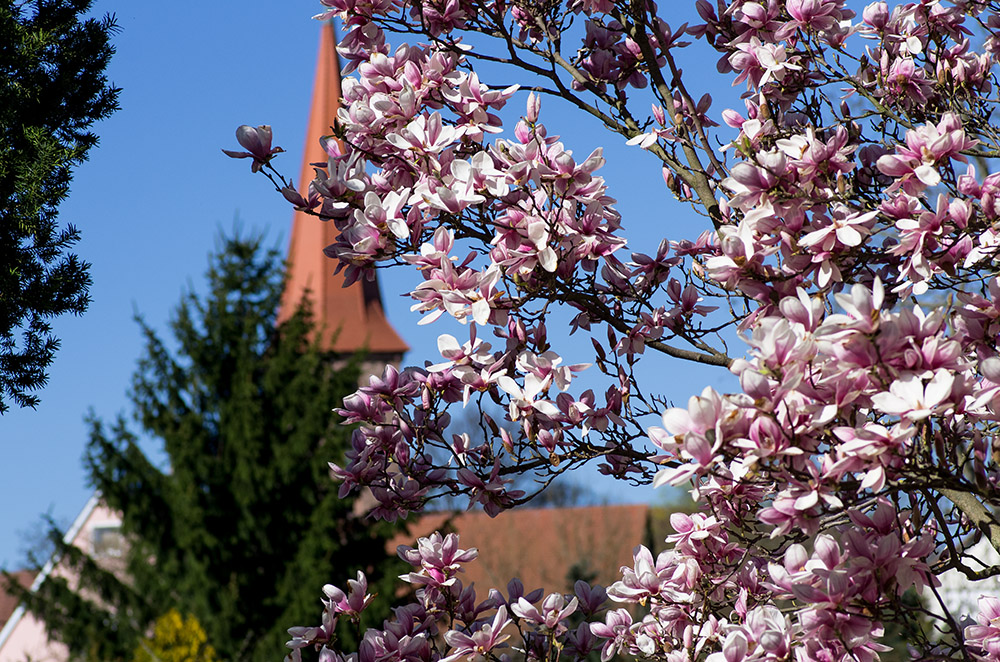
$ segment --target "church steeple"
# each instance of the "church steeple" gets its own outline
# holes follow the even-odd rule
[[[289,271],[278,317],[280,322],[290,316],[305,295],[310,297],[318,325],[323,328],[321,342],[323,349],[339,354],[351,354],[359,350],[367,350],[370,360],[398,364],[408,347],[386,319],[377,281],[355,283],[345,289],[342,275],[332,275],[337,264],[323,254],[323,248],[333,243],[338,233],[334,223],[300,212],[295,212],[288,251]],[[315,177],[310,163],[325,162],[328,158],[319,141],[323,135],[329,135],[339,106],[341,77],[332,21],[322,27],[318,59],[301,173],[297,186],[301,191]]]

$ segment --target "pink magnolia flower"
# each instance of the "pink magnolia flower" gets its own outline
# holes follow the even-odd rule
[[[462,131],[452,126],[445,124],[439,111],[428,115],[420,115],[397,133],[391,133],[386,136],[386,140],[399,149],[413,152],[418,155],[433,155],[439,153],[461,137]]]
[[[567,603],[565,597],[558,593],[550,593],[543,601],[540,608],[536,607],[522,597],[511,607],[511,611],[517,616],[533,624],[541,626],[548,632],[559,634],[566,631],[563,621],[576,611],[578,604],[578,599],[574,597]]]
[[[797,25],[806,26],[818,31],[828,31],[839,25],[843,21],[854,16],[854,12],[844,9],[844,0],[788,0],[786,9]]]
[[[440,372],[446,369],[450,369],[452,373],[462,379],[475,373],[476,369],[493,363],[494,355],[489,351],[492,345],[484,342],[476,336],[476,327],[472,326],[471,331],[471,336],[469,341],[459,346],[457,339],[449,334],[443,334],[438,337],[438,348],[445,362],[432,365],[427,368],[429,372]]]
[[[906,146],[898,146],[896,155],[886,155],[879,158],[877,164],[880,171],[887,175],[897,178],[897,183],[890,190],[902,185],[906,191],[912,194],[919,194],[925,186],[935,186],[942,180],[936,166],[950,158],[956,158],[964,162],[966,158],[960,154],[976,145],[978,141],[967,138],[958,117],[952,113],[946,113],[937,125],[929,123],[907,132],[906,137]]]
[[[599,585],[591,585],[582,580],[577,580],[574,585],[574,591],[577,598],[581,609],[586,615],[594,615],[602,609],[607,601],[607,594],[605,589]]]
[[[440,662],[455,662],[463,658],[475,662],[489,658],[490,654],[498,647],[505,646],[504,642],[510,638],[510,634],[502,634],[503,630],[510,624],[511,620],[507,614],[506,606],[501,605],[497,610],[492,621],[484,624],[470,634],[454,630],[448,630],[444,635],[444,639],[452,648],[447,656],[441,658]]]
[[[743,662],[747,657],[749,650],[749,644],[746,634],[739,630],[734,630],[727,635],[723,642],[721,651],[713,653],[706,658],[706,662]]]
[[[876,279],[871,289],[856,283],[851,289],[850,294],[836,294],[835,298],[840,307],[844,310],[843,314],[830,315],[826,319],[826,328],[834,329],[839,326],[846,328],[853,328],[863,333],[870,333],[879,327],[880,319],[880,311],[883,304],[885,295],[881,280]]]
[[[887,25],[889,17],[889,10],[886,1],[877,1],[866,6],[863,12],[863,19],[866,24],[877,30],[881,30]]]
[[[813,247],[819,250],[828,251],[843,247],[854,247],[860,245],[863,239],[871,230],[871,223],[879,213],[877,210],[864,213],[858,213],[838,207],[834,212],[833,216],[824,227],[811,231],[799,240],[800,246]]]
[[[985,653],[988,660],[1000,660],[1000,599],[989,596],[981,596],[978,601],[980,613],[976,615],[977,625],[971,625],[965,628],[965,645],[973,652]]]
[[[607,589],[608,596],[617,601],[638,602],[651,596],[659,595],[662,590],[669,590],[669,583],[674,574],[676,567],[670,554],[666,552],[659,554],[655,562],[649,549],[641,545],[636,547],[633,553],[634,557],[634,568],[622,567],[622,579],[611,586]]]
[[[595,636],[607,640],[602,647],[601,656],[601,662],[608,662],[614,657],[616,653],[628,647],[630,641],[634,640],[631,630],[633,622],[631,615],[627,609],[610,610],[606,615],[604,623],[597,622],[589,624],[591,631]]]
[[[459,469],[456,475],[459,483],[470,489],[468,493],[470,506],[478,502],[490,517],[494,517],[504,510],[513,506],[515,500],[524,496],[524,492],[520,490],[513,490],[506,488],[513,480],[500,477],[500,465],[499,460],[495,460],[488,476],[482,478],[466,466]]]
[[[880,392],[871,396],[873,404],[880,410],[886,413],[900,416],[915,422],[926,418],[950,405],[948,401],[956,377],[949,371],[941,369],[934,372],[933,376],[926,384],[920,376],[915,374],[909,374],[891,383],[889,392]]]
[[[335,586],[328,584],[323,587],[323,592],[327,597],[332,608],[335,613],[348,615],[356,618],[375,597],[367,592],[368,584],[364,572],[358,571],[356,580],[348,580],[349,590],[347,594]]]
[[[397,552],[402,559],[419,570],[400,576],[406,581],[419,585],[428,585],[440,587],[451,586],[457,581],[455,576],[461,569],[461,564],[471,561],[478,557],[478,550],[474,548],[467,550],[459,549],[459,536],[452,533],[442,537],[438,531],[427,537],[418,538],[416,548],[400,545]]]
[[[751,37],[748,42],[735,45],[738,51],[729,57],[729,62],[733,69],[740,72],[732,84],[735,85],[747,79],[750,88],[760,88],[772,80],[781,81],[789,70],[798,70],[802,68],[789,60],[786,48],[782,44],[763,43],[756,37]]]
[[[836,450],[840,459],[829,469],[832,474],[850,471],[865,473],[858,490],[870,489],[875,492],[881,492],[889,476],[886,471],[902,466],[906,448],[909,444],[915,432],[913,426],[901,425],[888,429],[882,426],[866,423],[862,428],[842,427],[835,428],[833,432],[843,443],[837,445]]]
[[[280,147],[272,147],[272,131],[270,125],[262,125],[255,127],[247,125],[241,125],[236,131],[237,142],[247,151],[241,151],[221,150],[228,156],[232,158],[252,158],[251,170],[255,173],[270,162],[275,155],[285,151]]]

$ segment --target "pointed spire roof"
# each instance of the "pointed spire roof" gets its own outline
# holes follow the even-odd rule
[[[338,232],[333,222],[325,222],[316,217],[298,211],[294,214],[288,254],[289,272],[278,315],[279,321],[289,318],[303,297],[308,294],[313,304],[316,321],[323,329],[322,348],[336,353],[349,354],[363,349],[373,354],[400,356],[409,349],[389,323],[384,312],[377,280],[357,282],[345,288],[343,275],[332,275],[337,263],[323,254],[323,248],[334,243]],[[300,190],[315,177],[311,163],[325,162],[328,158],[319,141],[323,135],[329,135],[339,106],[341,78],[333,24],[327,21],[322,28],[316,73],[299,185]]]

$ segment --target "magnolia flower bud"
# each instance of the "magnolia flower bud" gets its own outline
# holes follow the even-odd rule
[[[878,30],[882,30],[887,25],[889,14],[888,7],[886,2],[876,2],[867,6],[863,11],[863,19],[865,23]]]
[[[525,120],[532,124],[538,121],[540,109],[540,96],[534,92],[530,92],[528,96]]]
[[[663,179],[668,188],[672,190],[674,189],[674,177],[672,172],[667,168],[663,166],[662,173]]]
[[[664,126],[666,121],[663,107],[657,104],[652,104],[651,108],[654,120],[661,126]]]
[[[526,121],[520,120],[515,127],[514,133],[517,140],[523,144],[527,144],[531,141],[532,135],[531,129]]]
[[[270,125],[262,125],[255,127],[247,125],[241,125],[236,131],[237,142],[247,151],[242,152],[222,149],[223,153],[232,158],[253,158],[251,167],[253,172],[257,172],[273,158],[273,156],[284,151],[281,147],[272,147],[272,131]]]
[[[722,118],[725,124],[733,128],[739,129],[747,120],[737,112],[731,109],[726,109],[722,111]]]

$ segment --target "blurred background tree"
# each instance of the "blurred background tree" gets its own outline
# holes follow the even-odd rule
[[[130,660],[159,617],[173,609],[196,619],[219,658],[274,662],[284,654],[288,627],[308,620],[316,608],[316,587],[359,569],[390,581],[370,588],[380,606],[370,617],[380,623],[394,594],[390,582],[399,573],[397,558],[386,556],[386,544],[401,525],[366,521],[355,499],[338,499],[336,484],[329,479],[328,461],[341,461],[351,433],[330,412],[358,385],[357,359],[339,367],[312,342],[313,318],[307,306],[281,324],[275,324],[284,270],[277,251],[263,249],[261,237],[224,239],[207,272],[208,294],[185,293],[171,321],[172,342],[166,343],[139,319],[147,343],[131,388],[134,416],[143,434],[158,444],[154,451],[120,416],[109,426],[92,416],[86,463],[91,482],[109,507],[121,512],[123,543],[121,563],[97,562],[78,549],[59,542],[62,558],[80,574],[79,586],[50,577],[35,594],[16,590],[29,609],[43,620],[51,636],[67,644],[76,659]],[[340,633],[347,641],[357,638],[357,628]]]
[[[113,17],[82,20],[92,0],[0,0],[0,266],[0,414],[9,409],[10,404],[34,407],[40,399],[32,393],[45,385],[48,368],[60,343],[50,325],[52,318],[66,313],[83,314],[89,303],[89,264],[68,251],[79,240],[79,231],[71,225],[60,227],[57,221],[58,205],[67,197],[74,167],[83,162],[98,139],[89,127],[117,109],[118,89],[108,84],[104,72],[114,51],[110,40],[116,29]]]

